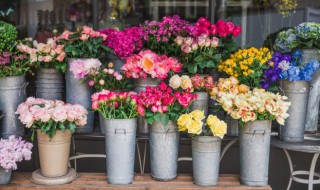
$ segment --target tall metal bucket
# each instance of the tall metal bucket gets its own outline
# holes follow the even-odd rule
[[[105,139],[106,157],[107,177],[108,183],[113,184],[128,184],[133,181],[134,173],[135,152],[136,136],[137,119],[105,119]]]
[[[25,89],[28,83],[26,83],[24,76],[14,76],[8,77],[0,78],[0,110],[2,110],[2,119],[0,119],[0,138],[7,138],[12,135],[19,136],[24,136],[24,126],[18,118],[19,116],[15,113],[17,109],[18,105],[25,101],[26,98]]]
[[[72,104],[79,104],[83,106],[88,110],[92,109],[91,108],[91,96],[94,92],[94,88],[89,86],[87,80],[81,80],[77,78],[75,78],[72,72],[67,68],[65,79],[66,81],[66,102]],[[87,116],[87,124],[81,127],[77,127],[76,129],[76,133],[90,133],[93,131],[94,113],[90,111],[89,112]],[[68,67],[70,66],[70,62],[74,59],[69,59],[69,65]]]
[[[168,125],[164,126],[159,122],[155,122],[151,125],[150,134],[150,153],[151,171],[151,175],[155,180],[164,181],[169,181],[175,179],[177,175],[178,161],[179,138],[179,134],[177,128],[177,124],[171,121],[169,121]]]
[[[140,79],[135,79],[134,82],[135,89],[134,90],[135,92],[140,93],[140,92],[145,90],[147,86],[153,87],[157,87],[160,83],[161,81],[158,79],[148,78],[144,79],[142,78],[138,78]],[[139,115],[137,123],[138,127],[138,134],[140,134],[144,135],[149,134],[149,126],[145,119],[145,117]]]
[[[36,85],[36,96],[37,98],[41,98],[49,100],[60,100],[64,101],[64,81],[62,72],[59,71],[55,69],[44,69],[42,68],[38,70]]]
[[[117,55],[109,53],[110,54],[107,54],[106,58],[108,62],[112,62],[114,65],[114,70],[116,71],[120,71],[122,66],[125,64],[125,59],[122,59],[117,56]]]
[[[193,180],[196,185],[205,186],[215,186],[218,182],[219,172],[220,158],[221,144],[221,140],[219,137],[207,136],[198,136],[192,139],[192,152],[193,174]]]
[[[227,128],[227,134],[226,134],[227,136],[238,137],[239,135],[239,120],[237,119],[233,119],[230,115],[226,115],[225,118],[225,122],[226,122],[228,127]]]
[[[310,84],[311,88],[310,89],[308,101],[308,105],[306,114],[306,118],[305,131],[316,131],[318,126],[319,109],[320,101],[320,67],[313,75],[312,80]],[[302,49],[302,63],[305,64],[313,60],[320,60],[320,54],[318,49]]]
[[[279,126],[279,138],[286,142],[300,142],[304,141],[304,135],[306,119],[307,115],[306,116],[307,111],[309,92],[310,86],[309,82],[305,81],[297,81],[293,82],[286,80],[280,80],[280,87],[285,95],[291,103],[288,111],[289,117],[285,121],[285,125]]]
[[[206,116],[208,115],[209,99],[209,93],[207,92],[197,92],[194,94],[197,94],[197,99],[193,101],[190,107],[190,111],[199,110],[200,110],[204,111],[204,115]]]
[[[0,185],[5,185],[9,183],[11,179],[12,171],[13,170],[6,171],[4,168],[0,167]]]
[[[271,127],[272,120],[266,120],[262,121],[257,121],[249,122],[243,126],[239,127],[239,137],[240,159],[240,182],[245,185],[250,186],[266,186],[268,183],[269,154],[270,151]]]

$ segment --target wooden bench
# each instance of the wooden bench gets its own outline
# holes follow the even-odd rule
[[[107,183],[106,178],[107,178],[105,173],[78,173],[79,178],[69,184],[54,186],[48,186],[33,184],[29,179],[32,173],[24,173],[14,172],[11,180],[10,184],[2,186],[0,184],[0,190],[13,190],[17,189],[30,190],[39,190],[37,189],[46,190],[58,189],[63,190],[75,190],[77,189],[82,190],[87,189],[94,190],[92,189],[115,190],[123,190],[127,189],[142,190],[169,190],[173,189],[186,190],[195,190],[200,189],[221,190],[227,189],[236,190],[271,190],[271,186],[261,187],[251,187],[240,185],[239,179],[239,175],[228,174],[224,174],[220,175],[218,185],[214,187],[210,187],[206,188],[198,186],[193,184],[192,177],[190,174],[179,174],[176,180],[165,182],[156,181],[152,180],[151,176],[147,174],[142,175],[140,174],[135,175],[135,178],[133,183],[129,185],[111,185]]]

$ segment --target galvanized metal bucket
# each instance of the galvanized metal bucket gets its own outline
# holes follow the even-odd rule
[[[190,111],[199,110],[200,110],[204,111],[204,115],[207,116],[208,114],[209,99],[209,95],[208,92],[198,92],[194,93],[197,94],[197,99],[194,101],[192,103],[190,107]]]
[[[62,72],[59,71],[55,69],[46,69],[42,68],[38,70],[38,72],[36,84],[36,96],[37,98],[41,98],[49,100],[64,100],[64,81]]]
[[[7,138],[12,135],[19,136],[23,136],[25,127],[18,118],[19,116],[15,113],[19,104],[26,100],[26,87],[28,84],[23,76],[14,76],[8,77],[0,78],[0,108],[2,111],[2,118],[0,121],[0,138]]]
[[[79,79],[74,77],[73,73],[68,68],[66,72],[65,81],[66,79],[66,102],[68,103],[75,104],[79,104],[83,106],[88,110],[91,109],[91,96],[94,92],[94,88],[88,85],[88,81],[82,80]],[[89,112],[87,116],[87,124],[81,127],[77,127],[76,129],[76,133],[90,133],[93,131],[94,113],[90,111]],[[69,59],[69,64],[70,66],[70,62],[74,59]]]
[[[136,136],[137,119],[104,119],[105,129],[105,137],[106,157],[107,177],[108,183],[113,184],[128,184],[133,181],[134,173],[135,152]]]
[[[307,111],[306,116],[305,132],[306,131],[316,131],[318,126],[319,109],[320,99],[320,68],[313,74],[312,79],[310,86],[311,86],[309,94]],[[320,54],[318,49],[302,49],[302,63],[305,64],[313,60],[320,60]]]
[[[153,87],[157,87],[160,83],[161,81],[158,79],[148,78],[144,79],[142,78],[138,78],[140,79],[135,79],[134,82],[135,89],[134,90],[135,92],[140,93],[141,91],[145,91],[146,87],[148,86]],[[138,130],[138,134],[143,135],[149,134],[149,126],[145,119],[145,117],[141,116],[139,116],[137,122]]]
[[[179,134],[177,130],[177,124],[171,121],[165,126],[161,123],[156,121],[151,125],[150,132],[150,153],[151,171],[151,175],[155,180],[164,181],[169,181],[175,179],[177,175],[178,161],[179,138]]]
[[[193,174],[193,180],[196,185],[205,186],[215,186],[218,182],[219,172],[220,158],[221,144],[221,140],[219,137],[207,136],[197,136],[192,139],[192,152]]]
[[[227,128],[227,134],[226,134],[227,136],[238,137],[239,135],[239,120],[235,119],[233,119],[230,115],[226,115],[225,119],[225,123],[226,122],[228,127]]]
[[[122,59],[117,56],[114,54],[108,53],[110,54],[107,54],[106,58],[108,62],[112,62],[114,65],[114,70],[116,71],[120,71],[122,66],[125,64],[125,59]]]
[[[5,185],[9,183],[11,179],[12,170],[10,170],[6,171],[4,168],[0,167],[0,185]]]
[[[250,186],[267,186],[268,182],[269,154],[270,150],[271,126],[272,120],[266,120],[262,121],[255,121],[246,123],[245,126],[239,126],[239,137],[240,159],[240,182],[245,185]]]
[[[284,94],[284,95],[288,97],[288,101],[292,103],[291,104],[288,111],[289,117],[285,121],[285,125],[279,125],[279,137],[282,141],[289,142],[300,142],[304,141],[304,135],[308,102],[309,92],[310,86],[309,82],[305,81],[296,81],[294,82],[286,80],[280,80],[280,87]]]

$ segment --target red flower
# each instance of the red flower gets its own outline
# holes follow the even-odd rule
[[[166,91],[167,87],[168,86],[164,83],[166,82],[161,82],[159,86],[157,87],[162,91]]]
[[[170,96],[164,99],[163,100],[163,105],[167,105],[165,106],[170,105],[175,101],[173,100],[175,100],[173,96]]]
[[[235,26],[233,30],[232,35],[235,37],[239,36],[239,35],[241,32],[241,27],[239,26]]]
[[[108,99],[108,95],[106,94],[99,94],[98,99],[100,101],[107,101]]]
[[[234,24],[231,22],[227,22],[226,25],[228,29],[228,34],[232,34],[234,28]]]
[[[212,25],[211,28],[211,34],[213,35],[217,34],[217,27],[214,25]]]
[[[142,106],[138,105],[137,107],[137,111],[141,116],[145,116],[145,108]]]

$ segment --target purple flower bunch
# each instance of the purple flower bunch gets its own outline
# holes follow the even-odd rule
[[[5,65],[9,63],[10,63],[10,56],[11,56],[10,52],[5,51],[5,52],[0,53],[0,65]]]
[[[122,31],[118,31],[114,29],[109,28],[99,31],[102,33],[107,35],[108,37],[106,41],[104,41],[104,44],[108,47],[113,50],[116,55],[121,58],[124,59],[130,56],[134,53],[138,52],[142,49],[143,45],[143,39],[144,33],[141,27],[128,27]]]
[[[17,162],[21,162],[23,160],[30,160],[31,158],[32,152],[31,150],[33,146],[32,143],[29,143],[23,140],[22,139],[21,137],[17,138],[16,139],[13,135],[8,138],[10,139],[1,139],[0,142],[0,166],[6,170],[16,170],[17,168]]]
[[[268,68],[263,72],[264,74],[263,80],[260,83],[261,88],[268,89],[270,86],[270,84],[276,82],[280,77],[281,72],[282,74],[282,70],[286,65],[290,64],[291,56],[287,54],[282,55],[281,53],[277,52],[275,52],[272,57],[268,62]]]

